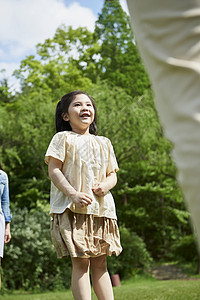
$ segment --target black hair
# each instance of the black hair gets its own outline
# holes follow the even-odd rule
[[[64,120],[63,117],[64,114],[68,113],[68,110],[69,106],[78,94],[79,95],[83,94],[87,96],[90,100],[91,101],[94,108],[94,119],[92,123],[90,124],[89,131],[92,134],[97,134],[97,120],[96,109],[94,101],[91,96],[90,97],[87,93],[80,91],[74,91],[64,95],[58,103],[56,109],[55,120],[56,126],[56,130],[57,132],[66,131],[73,131],[69,122]]]

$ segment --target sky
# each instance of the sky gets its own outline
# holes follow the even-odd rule
[[[104,3],[104,0],[33,0],[0,0],[0,72],[0,80],[3,78],[7,78],[13,91],[18,89],[17,81],[11,76],[14,70],[19,68],[21,60],[27,56],[35,53],[35,47],[38,43],[42,43],[45,39],[53,37],[57,28],[63,24],[76,28],[81,26],[85,26],[91,31],[93,31],[98,15],[101,11]],[[120,0],[123,9],[127,12],[126,0]]]

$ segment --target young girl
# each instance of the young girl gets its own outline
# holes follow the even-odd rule
[[[52,139],[46,153],[45,161],[48,165],[49,174],[51,181],[50,213],[52,218],[51,225],[51,232],[52,240],[59,258],[70,255],[72,260],[72,290],[75,300],[87,300],[91,299],[91,292],[89,272],[89,268],[91,268],[91,277],[94,290],[99,300],[105,299],[110,300],[114,299],[112,287],[109,275],[107,270],[106,255],[119,255],[122,249],[120,244],[120,240],[114,201],[110,191],[116,184],[117,180],[116,174],[118,167],[113,148],[109,139],[104,137],[95,135],[97,131],[96,120],[96,112],[95,105],[92,98],[84,92],[78,91],[74,91],[63,96],[56,109],[56,128],[57,132]]]

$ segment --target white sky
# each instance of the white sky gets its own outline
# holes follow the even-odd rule
[[[39,42],[43,42],[47,38],[52,38],[57,28],[62,24],[73,26],[75,28],[82,26],[86,26],[90,31],[94,31],[94,26],[98,16],[96,11],[97,5],[102,8],[104,0],[98,0],[77,1],[69,0],[0,0],[0,70],[5,69],[4,73],[0,72],[0,78],[5,77],[9,78],[9,82],[13,85],[13,89],[15,89],[15,80],[10,78],[13,71],[19,67],[20,61],[28,55],[35,53],[35,47]],[[124,10],[127,11],[126,0],[121,0],[120,2]]]

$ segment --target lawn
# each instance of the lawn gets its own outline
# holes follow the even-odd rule
[[[149,279],[143,279],[139,280],[131,280],[123,282],[120,287],[114,287],[115,300],[191,300],[200,300],[200,280],[174,280],[160,281]],[[73,298],[71,291],[67,290],[62,292],[53,292],[38,294],[30,294],[20,293],[16,292],[10,295],[6,294],[0,296],[0,299],[5,300],[58,300],[56,299],[65,300],[72,300]],[[93,292],[92,296],[92,300],[97,300],[97,299]]]

